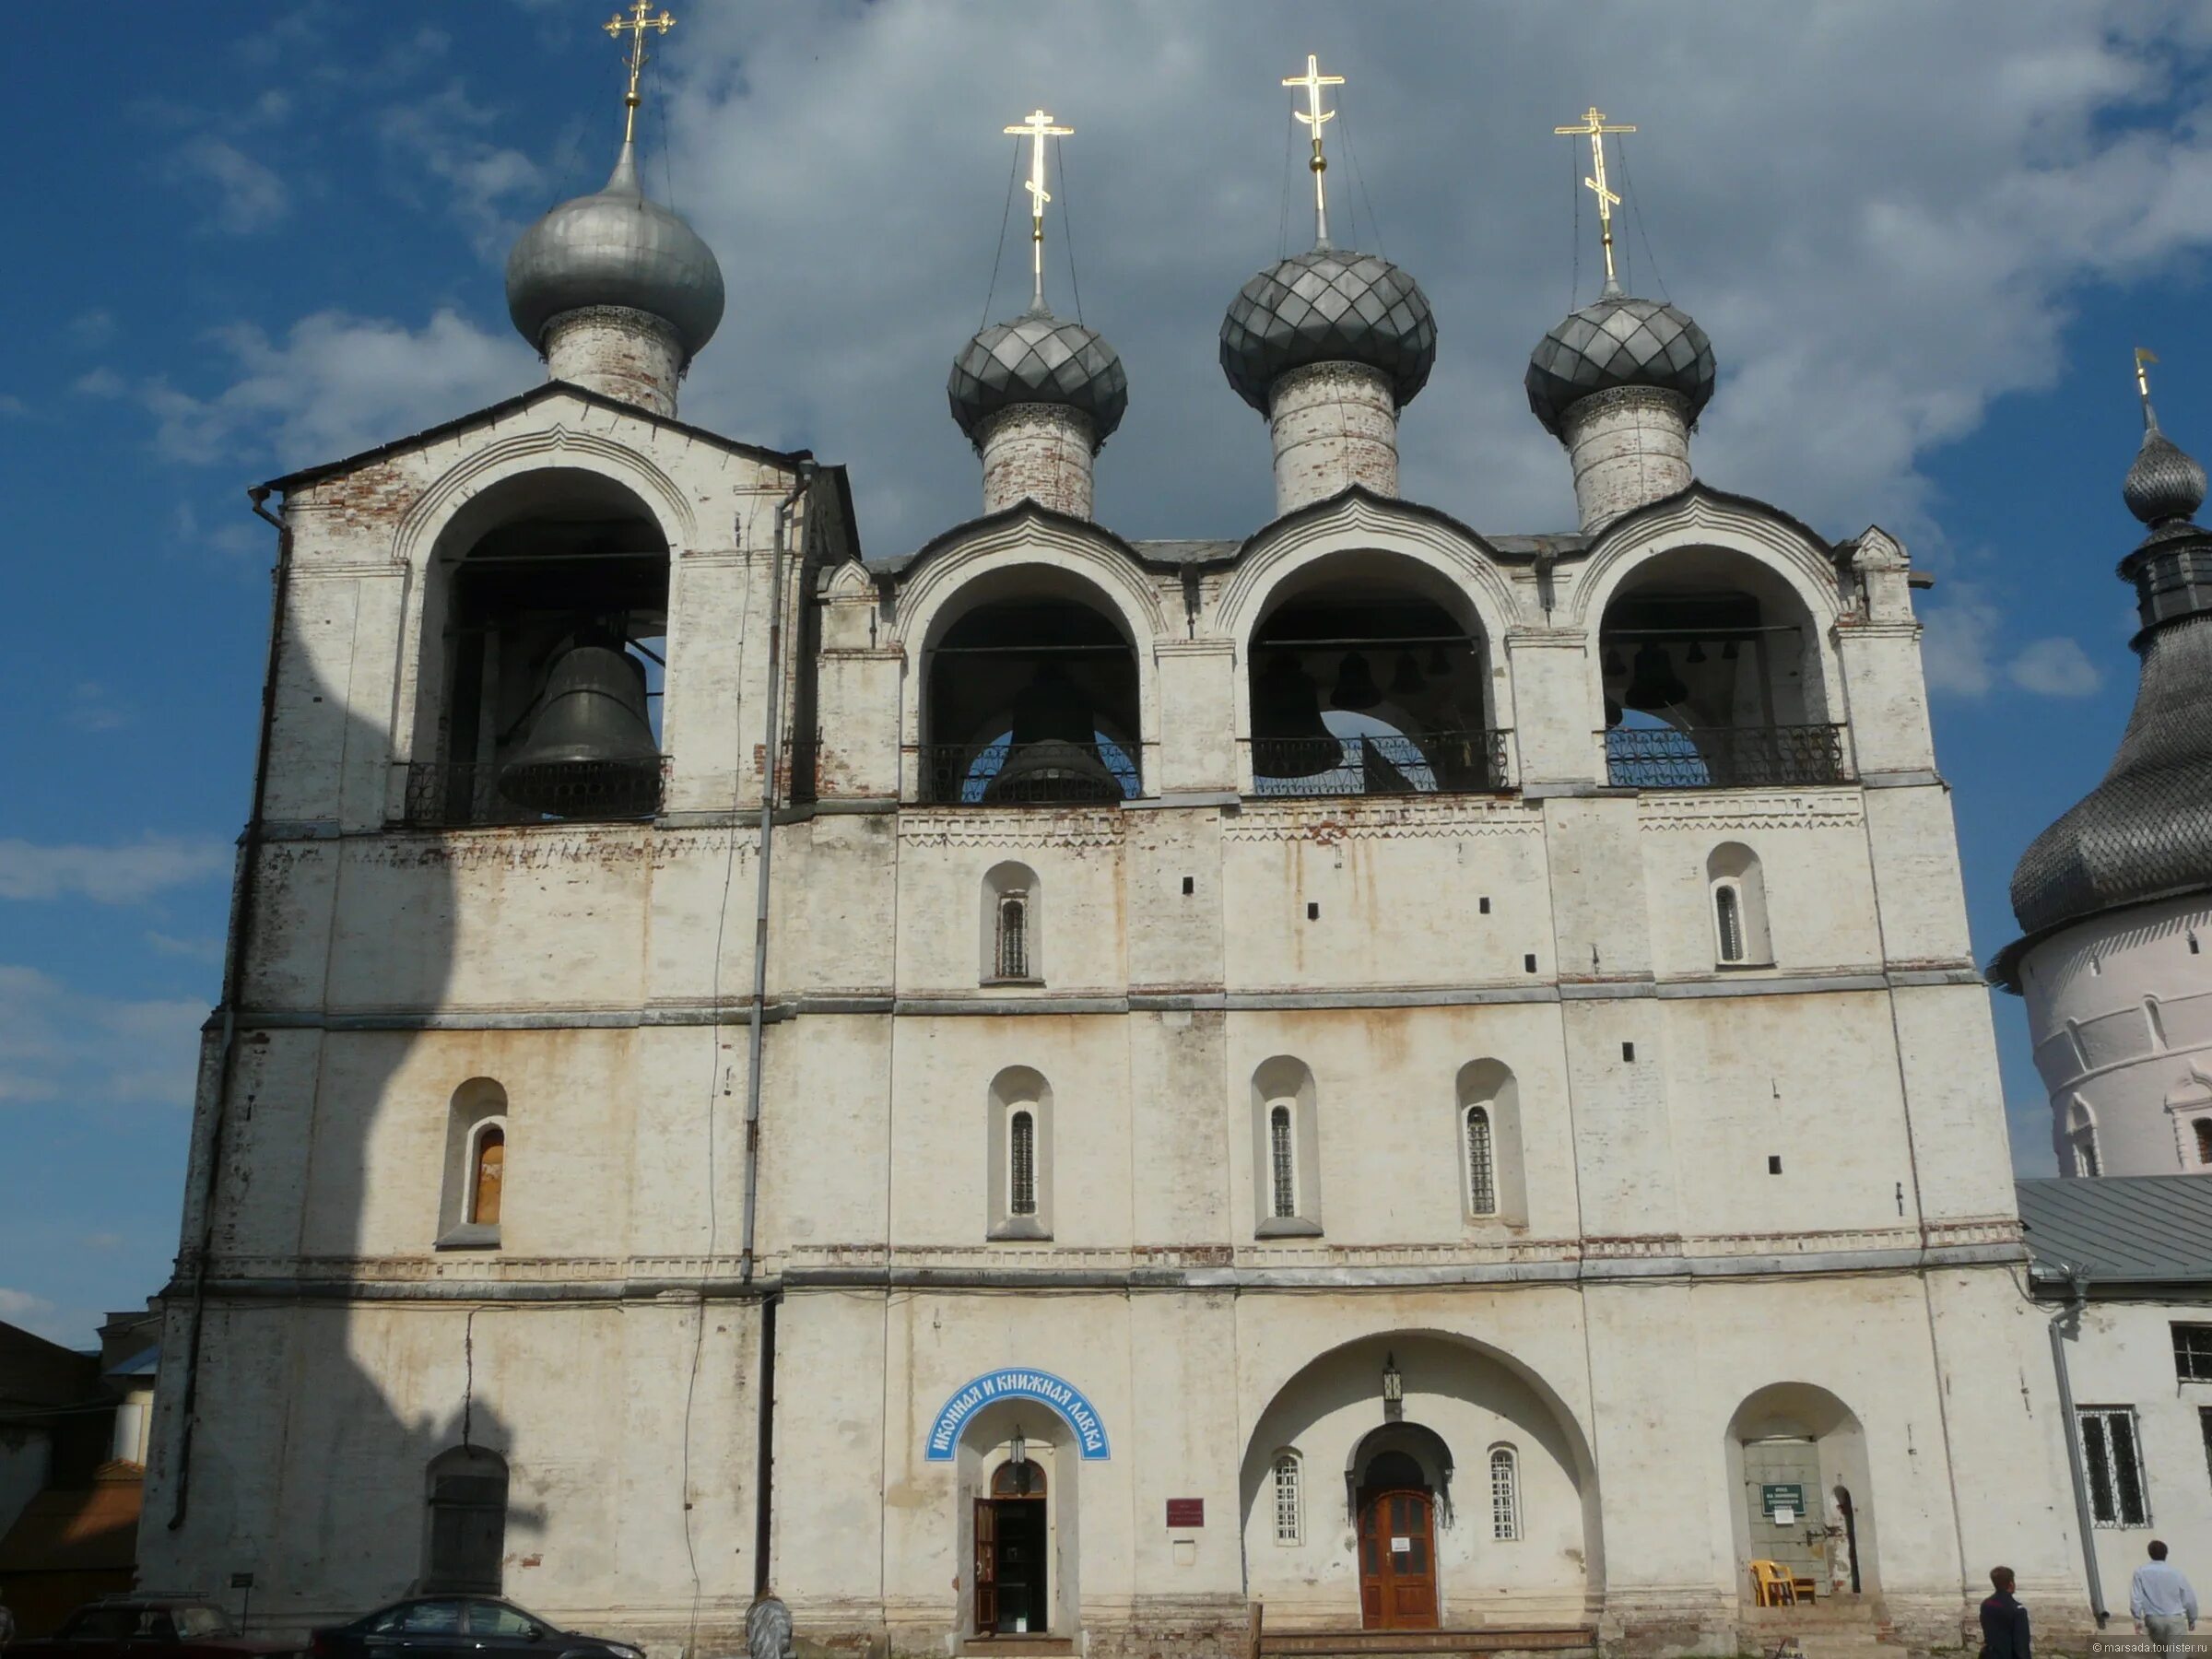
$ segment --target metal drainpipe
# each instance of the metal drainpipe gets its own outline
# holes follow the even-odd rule
[[[2085,1477],[2079,1433],[2061,1323],[2070,1315],[2078,1321],[2087,1305],[2088,1277],[2065,1263],[2058,1263],[2066,1272],[2073,1296],[2069,1303],[2050,1317],[2047,1328],[2053,1354],[2071,1479],[2093,1616],[2100,1630],[2109,1620],[2094,1543],[2094,1529]]]
[[[237,1010],[241,1000],[256,887],[278,667],[291,562],[292,538],[288,525],[265,509],[270,488],[257,486],[247,490],[253,512],[278,530],[277,554],[273,577],[273,604],[249,818],[241,838],[241,857],[233,889],[227,955],[219,1010],[221,1028],[217,1079],[200,1194],[201,1221],[193,1266],[192,1297],[179,1410],[181,1418],[175,1491],[165,1530],[179,1531],[188,1518],[197,1377],[224,1132],[236,1063]]]
[[[740,1274],[740,1285],[751,1286],[756,1269],[756,1230],[767,968],[771,912],[773,815],[779,773],[782,678],[783,579],[792,512],[811,487],[817,469],[811,459],[799,460],[795,483],[777,507],[770,591],[766,709],[757,872],[753,984],[748,1020],[748,1058]],[[780,1288],[763,1298],[757,1449],[754,1594],[758,1598],[768,1592],[770,1551],[772,1540],[773,1394],[777,1302],[781,1300]]]

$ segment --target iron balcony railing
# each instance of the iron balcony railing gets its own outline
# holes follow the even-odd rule
[[[1840,783],[1848,780],[1840,727],[1826,724],[1678,730],[1668,728],[1615,728],[1605,733],[1608,782],[1615,786],[1676,789],[1791,786]]]
[[[1508,757],[1510,731],[1501,729],[1465,729],[1438,732],[1249,740],[1254,795],[1300,797],[1448,793],[1495,793],[1510,788]]]
[[[1112,803],[1138,796],[1142,785],[1135,758],[1115,744],[1053,740],[1015,745],[1009,741],[981,745],[931,745],[919,747],[921,794],[925,803],[950,805],[1060,805]]]
[[[574,784],[561,812],[553,815],[507,799],[497,787],[498,763],[406,762],[401,822],[413,828],[445,828],[651,820],[658,811],[668,764],[667,757],[662,756],[662,774],[651,786],[650,801],[641,807],[636,799],[636,774],[629,768],[607,767],[603,774],[573,768]]]

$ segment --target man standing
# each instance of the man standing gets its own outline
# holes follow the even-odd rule
[[[2130,1609],[2139,1630],[2146,1631],[2159,1653],[2171,1654],[2183,1651],[2186,1632],[2194,1630],[2198,1612],[2196,1597],[2187,1579],[2167,1561],[2168,1547],[2163,1541],[2153,1539],[2148,1546],[2149,1560],[2136,1570],[2131,1584]]]
[[[2031,1659],[2029,1613],[2014,1596],[2015,1576],[2010,1568],[1999,1565],[1990,1571],[1994,1593],[1981,1604],[1980,1617],[1983,1638],[1980,1659]]]

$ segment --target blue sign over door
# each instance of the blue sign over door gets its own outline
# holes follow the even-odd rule
[[[1008,1399],[1036,1400],[1051,1408],[1073,1430],[1080,1458],[1099,1461],[1110,1456],[1109,1440],[1099,1414],[1081,1391],[1054,1374],[1027,1368],[1008,1367],[983,1373],[954,1392],[937,1415],[927,1437],[925,1460],[945,1461],[952,1459],[961,1427],[974,1412],[995,1401]]]

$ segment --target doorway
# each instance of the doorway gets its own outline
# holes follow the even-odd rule
[[[1044,1470],[1036,1463],[1024,1459],[1002,1464],[992,1475],[990,1496],[976,1500],[974,1524],[975,1557],[975,1622],[978,1635],[1039,1635],[1048,1631],[1050,1598],[1048,1577],[1049,1541]]]
[[[1371,1630],[1429,1630],[1439,1626],[1434,1550],[1434,1503],[1418,1462],[1402,1452],[1386,1452],[1372,1459],[1359,1494],[1359,1531],[1362,1628]]]
[[[1818,1444],[1808,1438],[1780,1437],[1746,1441],[1743,1453],[1746,1512],[1752,1558],[1773,1560],[1800,1578],[1811,1580],[1824,1587],[1830,1583],[1829,1565],[1823,1547],[1827,1543],[1825,1515],[1818,1512],[1823,1491]]]

